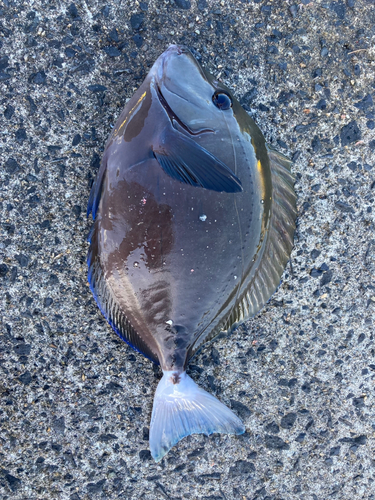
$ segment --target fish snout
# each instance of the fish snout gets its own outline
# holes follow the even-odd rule
[[[166,51],[160,55],[154,65],[154,73],[156,77],[158,85],[167,78],[169,80],[181,77],[181,62],[176,64],[178,58],[185,59],[187,56],[186,64],[182,63],[182,67],[186,67],[187,62],[192,56],[188,48],[182,45],[177,45],[173,44],[175,45],[170,45]]]
[[[189,52],[189,51],[186,46],[173,44],[168,47],[168,48],[162,55],[167,56],[165,57],[172,55],[181,55],[181,54]]]

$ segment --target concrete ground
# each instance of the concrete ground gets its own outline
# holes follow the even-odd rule
[[[0,10],[1,215],[0,270],[2,324],[0,342],[0,496],[2,500],[173,499],[278,500],[375,499],[375,444],[374,380],[375,237],[374,233],[375,147],[374,111],[375,85],[375,5],[373,0],[302,1],[270,0],[215,1],[205,0],[96,1],[2,0]],[[151,460],[147,438],[153,397],[160,371],[118,339],[102,317],[88,288],[86,274],[87,235],[91,224],[85,214],[91,182],[96,173],[106,139],[127,98],[131,96],[158,55],[171,43],[185,43],[208,69],[229,85],[263,130],[267,140],[293,159],[298,197],[298,225],[293,253],[279,289],[264,309],[229,338],[222,338],[202,351],[189,365],[192,378],[235,410],[247,425],[243,436],[190,436],[179,443],[158,465]]]

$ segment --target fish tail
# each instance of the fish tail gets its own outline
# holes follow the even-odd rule
[[[184,372],[164,371],[155,394],[150,427],[150,451],[156,462],[160,461],[169,450],[184,437],[193,434],[201,434],[209,435],[213,433],[238,434],[244,433],[245,428],[241,420],[227,407],[216,398],[201,388]]]

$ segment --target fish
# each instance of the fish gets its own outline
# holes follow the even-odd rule
[[[89,237],[88,264],[88,279],[91,291],[102,313],[115,332],[134,349],[161,367],[163,373],[155,393],[150,425],[149,444],[152,457],[157,462],[184,437],[193,434],[223,433],[237,435],[245,432],[245,425],[235,413],[215,397],[198,386],[186,372],[189,359],[222,332],[229,333],[260,310],[276,290],[292,250],[296,215],[296,198],[290,160],[266,143],[263,134],[228,88],[199,64],[187,47],[172,44],[155,62],[144,81],[123,109],[106,144],[99,169],[89,197],[87,215],[92,214],[93,222]]]

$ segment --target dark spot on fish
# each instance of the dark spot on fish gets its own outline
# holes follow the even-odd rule
[[[170,379],[173,384],[175,385],[180,383],[181,379],[180,374],[178,373],[173,373]]]
[[[151,96],[150,92],[145,92],[138,101],[135,105],[130,114],[127,121],[125,120],[120,127],[118,134],[119,136],[123,131],[124,141],[129,142],[140,134],[144,126],[144,123],[148,115],[151,104]]]
[[[178,337],[174,339],[175,346],[177,349],[181,349],[186,347],[188,344],[188,340],[186,338]]]

